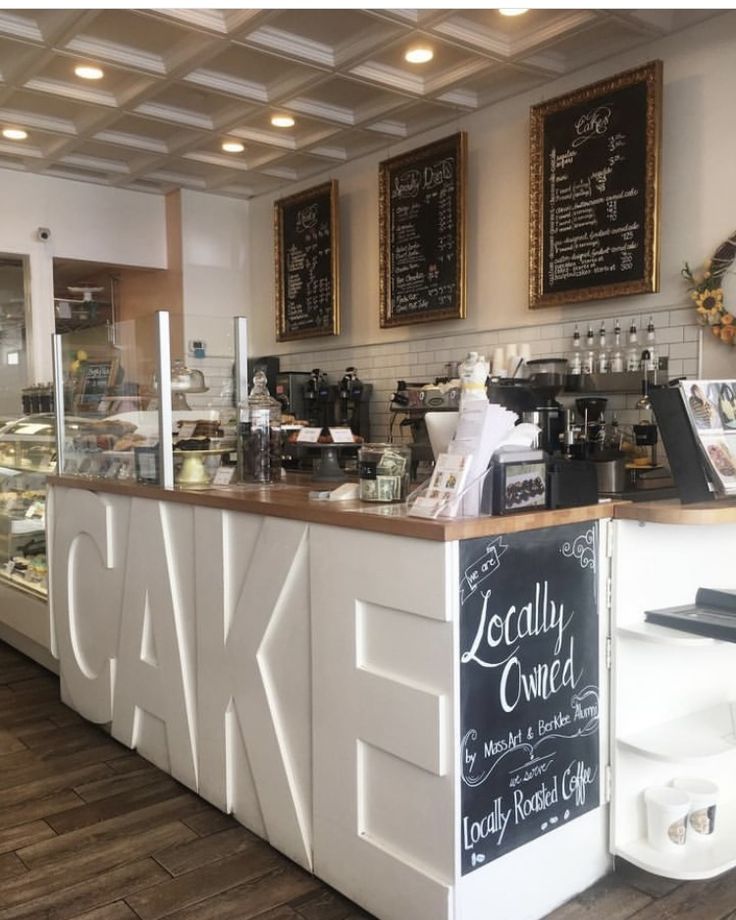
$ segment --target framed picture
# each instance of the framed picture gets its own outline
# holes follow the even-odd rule
[[[292,196],[278,200],[274,205],[275,266],[276,280],[276,336],[278,341],[284,341],[340,334],[338,188],[338,182],[333,180]]]
[[[380,326],[387,327],[423,322],[466,318],[465,200],[466,194],[466,133],[459,133],[380,163],[379,174]]]
[[[83,365],[74,399],[76,412],[99,412],[101,401],[108,396],[109,391],[116,385],[119,367],[119,361],[117,357],[103,359],[87,360]]]
[[[659,233],[659,181],[662,62],[655,61],[531,108],[529,297],[532,308],[658,291]]]

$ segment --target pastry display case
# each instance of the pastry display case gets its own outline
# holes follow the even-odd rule
[[[56,462],[55,417],[49,413],[22,417],[5,425],[0,431],[0,578],[42,597],[47,594],[47,567],[45,525],[46,501],[46,476],[55,470]]]

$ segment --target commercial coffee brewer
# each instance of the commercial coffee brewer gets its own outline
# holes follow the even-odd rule
[[[351,366],[347,368],[337,388],[336,413],[336,424],[340,426],[349,427],[355,435],[359,435],[366,441],[370,441],[370,424],[369,405],[373,386],[360,380],[356,368]]]
[[[304,386],[304,405],[305,415],[311,427],[325,428],[334,424],[334,411],[336,396],[336,388],[329,384],[327,374],[316,367],[311,372]]]

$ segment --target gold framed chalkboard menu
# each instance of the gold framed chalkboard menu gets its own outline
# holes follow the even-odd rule
[[[380,283],[380,326],[385,327],[439,320],[466,318],[466,270],[464,229],[466,180],[466,134],[459,133],[382,162],[379,169]]]
[[[338,192],[338,182],[333,180],[274,203],[275,258],[277,313],[277,341],[283,341],[338,334],[340,329]]]
[[[662,61],[655,61],[531,108],[530,219],[530,308],[657,291],[658,287],[658,190],[662,72]]]

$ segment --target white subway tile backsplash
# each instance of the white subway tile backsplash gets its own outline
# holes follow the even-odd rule
[[[670,358],[674,359],[683,358],[690,358],[694,357],[694,343],[691,342],[676,343],[671,345],[669,351]]]
[[[693,307],[689,307],[685,309],[673,310],[670,314],[670,323],[673,325],[691,325],[696,323],[696,314]]]
[[[698,373],[698,363],[696,358],[688,358],[683,360],[682,374],[688,377],[697,377]]]
[[[681,326],[672,326],[667,328],[657,329],[656,334],[658,343],[678,343],[684,341],[684,331],[685,327]]]

